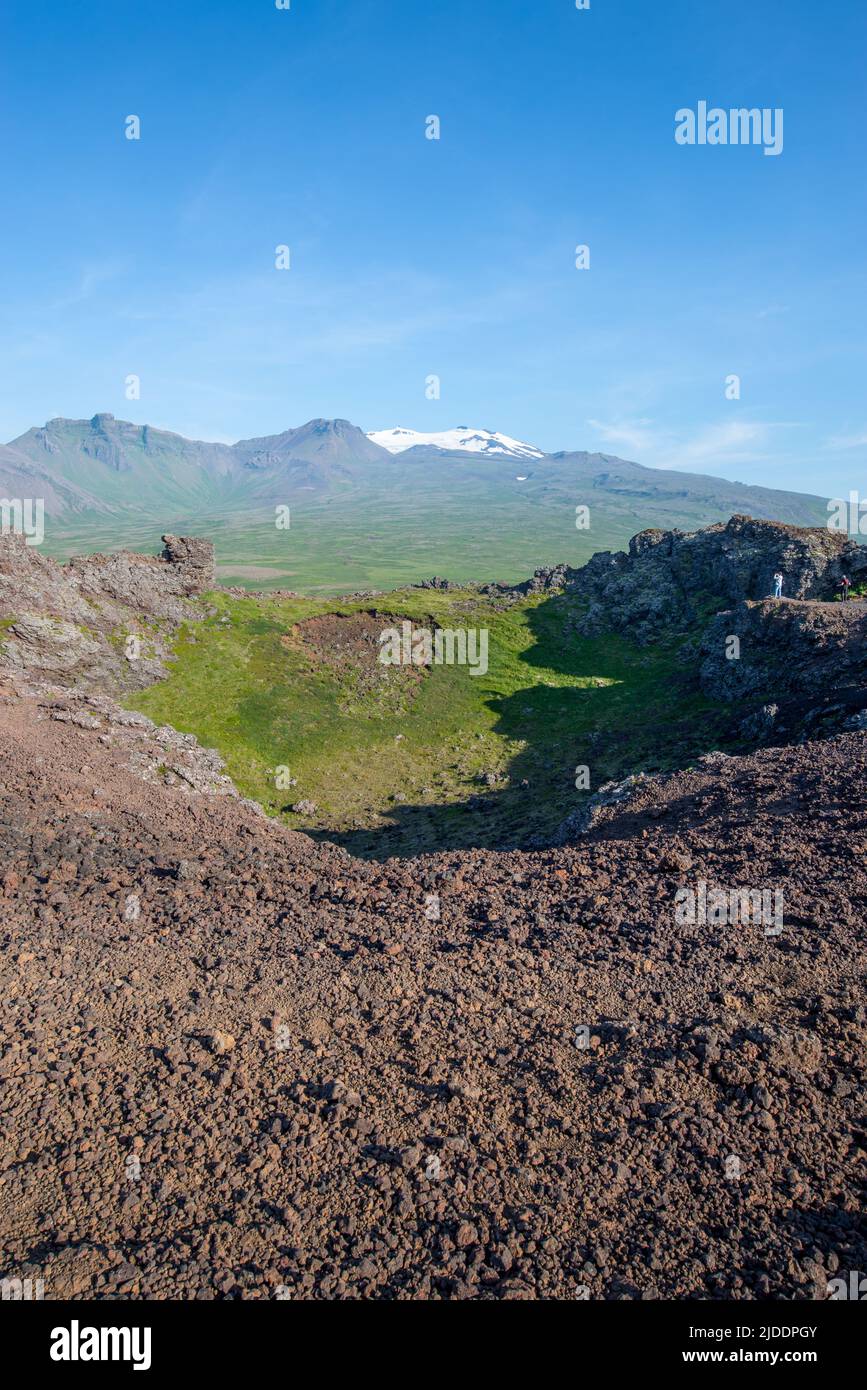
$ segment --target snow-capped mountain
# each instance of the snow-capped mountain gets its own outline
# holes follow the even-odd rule
[[[368,439],[393,453],[399,453],[416,446],[436,447],[444,450],[522,458],[542,458],[545,454],[536,447],[500,433],[487,430],[464,427],[429,433],[399,427],[393,429],[369,432]]]

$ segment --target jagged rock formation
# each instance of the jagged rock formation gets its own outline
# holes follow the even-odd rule
[[[771,602],[746,602],[713,618],[705,631],[701,648],[702,659],[701,678],[705,691],[726,701],[759,698],[799,696],[809,700],[822,697],[838,687],[863,686],[867,680],[867,605],[860,603]],[[726,658],[725,651],[730,635],[738,636],[738,657]]]
[[[772,601],[742,603],[734,609],[717,615],[707,626],[701,644],[700,682],[706,694],[733,704],[743,715],[742,735],[755,741],[808,731],[815,733],[823,722],[838,727],[867,707],[867,605],[856,602]]]
[[[616,630],[642,645],[653,641],[663,634],[681,631],[723,606],[771,595],[773,574],[779,569],[784,575],[784,595],[790,598],[833,599],[844,572],[855,582],[867,580],[867,548],[839,532],[821,528],[806,528],[735,514],[729,521],[693,532],[651,528],[631,537],[627,551],[599,551],[581,568],[563,564],[537,568],[532,577],[518,584],[490,583],[454,586],[447,580],[429,580],[421,587],[469,587],[492,599],[511,603],[521,598],[565,591],[585,600],[587,609],[576,623],[576,630],[588,636]]]
[[[75,558],[61,565],[27,544],[20,534],[0,534],[0,676],[37,684],[41,682],[100,691],[142,688],[165,676],[168,641],[181,621],[201,616],[201,611],[188,600],[215,585],[213,546],[211,542],[167,536],[161,558],[127,552]]]
[[[46,695],[30,706],[36,722],[50,721],[91,732],[102,749],[106,749],[114,773],[106,778],[106,785],[94,785],[93,796],[103,804],[110,805],[113,794],[109,788],[128,774],[145,783],[175,788],[188,794],[239,796],[220,756],[215,749],[203,748],[193,735],[180,733],[169,725],[158,726],[141,713],[123,709],[106,696],[71,692],[53,697]],[[0,687],[0,699],[14,705],[17,695]],[[245,799],[244,803],[255,815],[265,815],[256,803]]]
[[[180,537],[167,534],[162,537],[164,547],[162,558],[172,566],[175,574],[180,577],[187,595],[197,595],[214,588],[216,581],[216,568],[213,542],[189,537]]]
[[[773,593],[772,574],[779,569],[784,575],[784,594],[790,598],[832,600],[843,572],[855,580],[867,576],[867,549],[840,533],[818,528],[802,528],[735,515],[727,523],[692,533],[651,530],[640,533],[631,540],[628,552],[600,552],[580,569],[566,572],[564,586],[587,600],[588,608],[576,627],[587,635],[615,629],[644,645],[662,634],[684,629],[711,612],[745,600],[758,600]]]
[[[681,645],[680,656],[706,695],[734,706],[730,733],[741,743],[779,742],[849,727],[867,706],[867,609],[863,603],[835,603],[843,573],[856,584],[867,581],[867,548],[839,532],[733,516],[727,523],[691,533],[650,529],[633,536],[626,552],[600,552],[580,569],[564,565],[537,569],[531,579],[517,585],[489,584],[475,587],[489,599],[507,604],[528,596],[565,593],[579,602],[570,619],[575,633],[592,636],[614,631],[641,645],[689,633],[691,640]],[[597,807],[593,800],[560,829],[566,840],[587,830]],[[784,601],[767,600],[776,570],[784,574]],[[740,638],[739,654],[732,657],[728,639]]]
[[[584,605],[573,619],[574,631],[587,636],[615,631],[642,645],[686,632],[694,635],[681,649],[681,660],[693,666],[704,694],[733,706],[731,735],[744,743],[779,742],[847,727],[867,706],[867,609],[864,604],[835,602],[843,573],[856,583],[867,580],[867,548],[837,531],[801,528],[734,515],[728,523],[692,533],[652,530],[633,536],[627,552],[597,554],[579,570],[564,566],[537,570],[532,579],[508,591],[514,595],[565,591]],[[784,601],[767,600],[776,570],[784,574]],[[566,829],[567,837],[585,828],[586,807]],[[488,592],[502,591],[505,586],[488,586]],[[738,649],[729,644],[732,636],[739,638]]]
[[[38,702],[29,706],[38,722],[46,719],[75,728],[92,730],[120,769],[145,782],[181,788],[191,793],[238,796],[217,750],[202,748],[194,737],[119,707],[108,694],[144,687],[166,676],[169,644],[180,622],[203,616],[190,599],[214,586],[214,557],[211,542],[167,536],[161,558],[123,552],[77,558],[63,566],[42,555],[19,535],[0,534],[0,699],[12,705],[23,696],[38,696]],[[248,803],[255,814],[262,814],[258,806]]]

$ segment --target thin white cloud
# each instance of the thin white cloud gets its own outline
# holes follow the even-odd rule
[[[681,467],[716,459],[729,463],[750,461],[758,457],[756,450],[766,445],[769,433],[775,426],[764,422],[731,421],[706,427],[690,439],[684,440],[676,450],[670,466]]]
[[[826,441],[825,447],[836,450],[843,450],[867,446],[867,429],[859,433],[848,435],[843,435],[833,436]]]
[[[116,278],[125,272],[127,263],[119,260],[114,260],[94,265],[85,266],[80,273],[77,284],[64,296],[48,307],[54,311],[67,308],[90,299],[99,286]]]
[[[277,273],[231,277],[166,296],[162,302],[134,303],[126,311],[127,319],[141,325],[156,324],[162,335],[167,322],[174,324],[177,337],[186,344],[206,342],[212,352],[221,345],[244,352],[248,361],[261,361],[273,365],[293,365],[319,357],[327,361],[426,340],[439,333],[450,335],[475,327],[507,324],[533,301],[527,288],[496,285],[456,304],[448,302],[442,285],[432,277],[407,270],[396,270],[361,279],[324,284],[316,278]]]
[[[591,418],[586,423],[599,433],[603,442],[613,447],[626,448],[637,453],[656,449],[658,441],[653,431],[649,428],[653,423],[652,419],[644,418],[633,421],[606,422]]]
[[[729,420],[708,424],[691,434],[655,427],[652,418],[608,422],[592,419],[587,421],[600,435],[604,443],[614,448],[626,448],[636,456],[636,461],[653,466],[685,471],[712,471],[714,467],[729,468],[734,465],[746,465],[774,458],[775,432],[798,427],[798,421]]]

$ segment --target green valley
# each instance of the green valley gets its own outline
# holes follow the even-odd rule
[[[385,595],[336,603],[320,599],[210,594],[203,600],[210,616],[179,631],[171,678],[135,696],[134,707],[219,749],[238,789],[288,824],[367,856],[403,855],[472,845],[517,846],[550,839],[559,824],[605,781],[640,769],[655,771],[680,766],[715,744],[720,715],[697,691],[679,654],[684,636],[640,650],[617,635],[582,639],[571,630],[581,600],[569,593],[506,601],[471,591],[409,588]],[[441,665],[413,672],[378,665],[375,634],[398,617],[420,625],[489,630],[489,670],[473,677],[466,666]],[[581,765],[589,769],[589,789],[575,773]]]

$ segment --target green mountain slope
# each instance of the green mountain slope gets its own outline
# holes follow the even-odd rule
[[[415,447],[395,456],[346,420],[314,420],[280,434],[226,444],[199,441],[100,414],[89,420],[54,419],[0,449],[0,484],[6,497],[44,496],[47,516],[46,551],[61,558],[85,549],[157,549],[162,530],[214,536],[223,581],[329,592],[392,587],[439,572],[461,581],[473,578],[517,579],[542,564],[583,562],[600,549],[622,547],[635,532],[650,526],[691,530],[741,513],[803,525],[823,525],[828,515],[823,499],[670,470],[652,469],[602,453],[564,452],[528,459]],[[589,527],[576,529],[576,507],[589,507]],[[278,529],[276,508],[291,510],[291,527]]]

